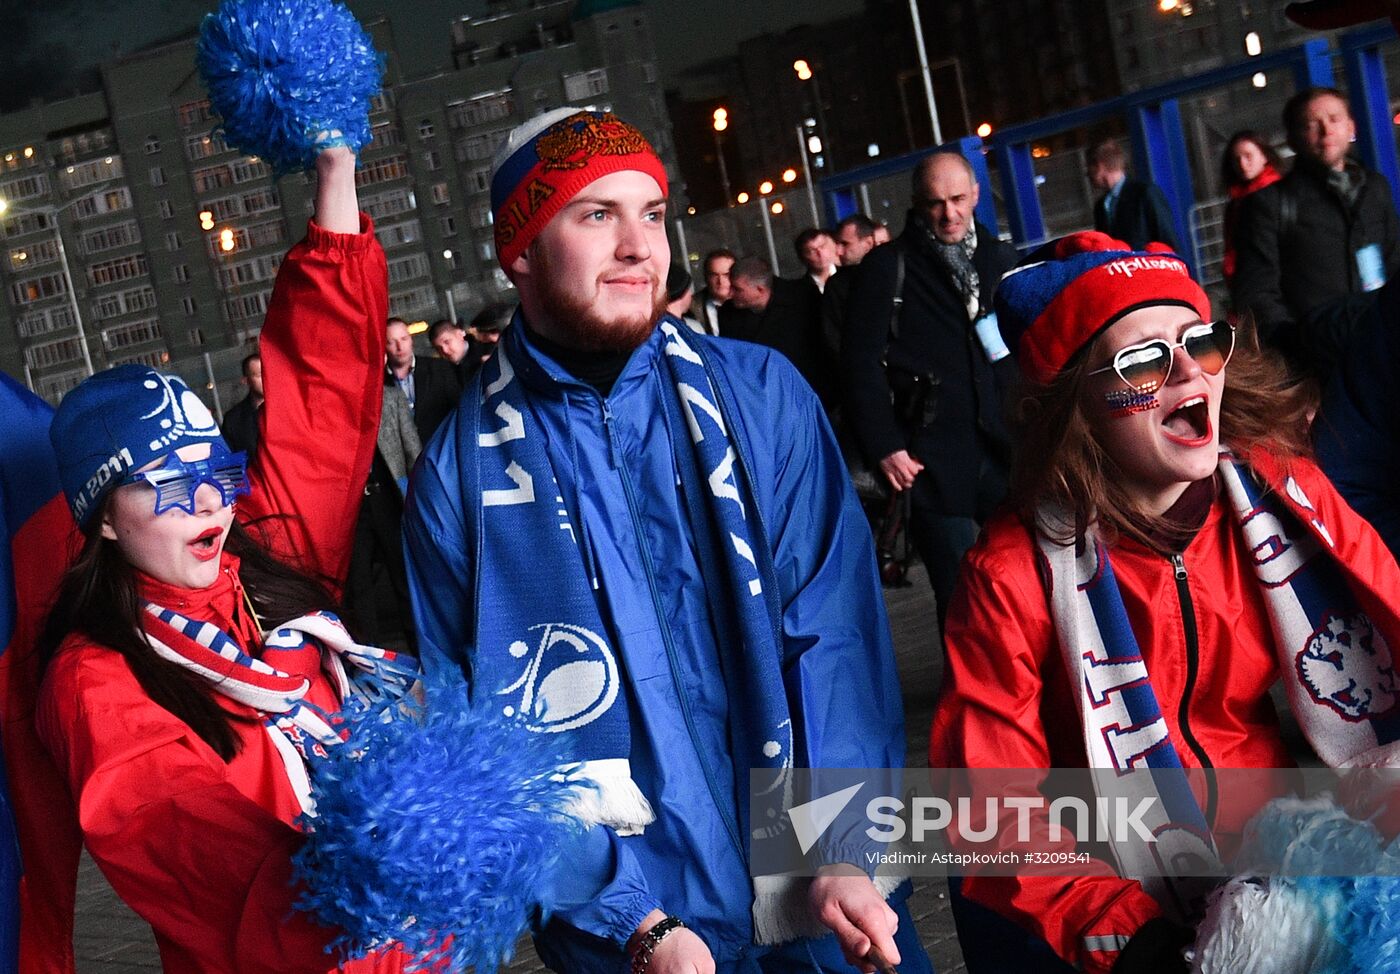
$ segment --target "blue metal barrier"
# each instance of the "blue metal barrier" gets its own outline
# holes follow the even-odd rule
[[[1315,38],[1302,44],[1044,118],[1001,129],[986,143],[996,162],[1002,188],[1006,222],[1017,245],[1025,250],[1044,241],[1047,235],[1032,157],[1033,142],[1119,116],[1127,120],[1137,172],[1161,187],[1172,210],[1175,230],[1193,272],[1200,266],[1190,230],[1190,214],[1196,201],[1178,101],[1260,73],[1288,69],[1298,87],[1335,85],[1332,57],[1341,56],[1358,133],[1359,160],[1388,178],[1396,204],[1400,207],[1400,155],[1397,150],[1381,46],[1396,37],[1389,23],[1383,23],[1342,34],[1335,51],[1326,39]],[[942,146],[902,155],[820,181],[829,216],[835,220],[856,211],[859,185],[912,169],[919,159],[935,151],[959,150],[972,162],[982,188],[976,217],[991,227],[997,225],[991,184],[981,139],[969,137]]]
[[[1357,130],[1358,151],[1364,164],[1382,173],[1388,179],[1393,199],[1400,206],[1400,160],[1397,155],[1394,127],[1380,45],[1396,36],[1389,24],[1379,24],[1374,27],[1344,35],[1339,41]]]

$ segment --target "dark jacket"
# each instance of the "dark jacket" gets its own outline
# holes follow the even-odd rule
[[[774,278],[769,303],[762,312],[746,311],[729,302],[720,308],[720,335],[762,344],[780,352],[795,366],[826,406],[831,407],[837,392],[834,362],[831,350],[822,339],[821,320],[821,294],[808,277],[796,280]]]
[[[821,298],[821,312],[823,340],[831,350],[834,358],[839,358],[841,337],[845,329],[846,312],[860,265],[842,266],[828,280]]]
[[[1319,463],[1346,501],[1375,528],[1395,556],[1400,559],[1400,328],[1395,327],[1400,313],[1400,277],[1395,278],[1380,292],[1378,301],[1359,326],[1328,387],[1312,430]]]
[[[440,424],[455,408],[462,392],[462,387],[457,367],[443,359],[415,356],[413,369],[414,389],[413,418],[421,443],[426,445]],[[385,385],[396,384],[393,374],[387,367],[385,374]]]
[[[846,410],[867,461],[873,467],[889,454],[906,449],[923,462],[937,506],[947,515],[977,516],[978,472],[985,461],[1007,468],[1012,445],[1002,417],[1002,402],[1017,375],[1013,356],[992,364],[983,351],[959,293],[912,220],[893,243],[875,248],[862,262],[848,304],[841,356],[844,373]],[[990,309],[996,284],[1019,258],[1014,248],[1000,241],[992,229],[977,223],[978,245],[974,255],[983,306]],[[935,384],[928,423],[901,420],[892,401],[892,388],[902,399],[915,376],[931,376]],[[905,252],[904,297],[897,338],[889,340],[899,252]]]
[[[1153,183],[1127,178],[1124,182],[1114,205],[1111,218],[1106,213],[1105,198],[1101,198],[1094,206],[1094,227],[1098,230],[1130,244],[1133,250],[1142,250],[1148,242],[1163,242],[1175,251],[1179,251],[1171,212],[1163,192]]]
[[[711,326],[706,310],[706,304],[711,298],[711,293],[708,287],[698,289],[694,292],[691,309],[691,315],[702,324],[707,333],[712,333]],[[723,308],[723,303],[716,305],[717,311]]]
[[[1302,156],[1287,177],[1247,197],[1236,240],[1237,264],[1233,293],[1235,308],[1252,312],[1262,339],[1280,350],[1298,368],[1325,376],[1330,372],[1355,327],[1375,301],[1363,289],[1356,256],[1366,245],[1378,245],[1387,278],[1400,268],[1400,230],[1387,181],[1376,172],[1354,166],[1353,171],[1363,182],[1350,206],[1328,185],[1326,168]]]
[[[254,404],[250,393],[225,412],[221,429],[225,440],[232,451],[246,451],[250,464],[256,456],[259,440],[258,416],[259,408]]]

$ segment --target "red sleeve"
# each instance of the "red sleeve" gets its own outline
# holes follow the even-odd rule
[[[119,896],[157,932],[167,964],[175,953],[182,969],[250,972],[316,972],[336,969],[332,957],[323,952],[333,933],[293,910],[292,855],[303,841],[299,832],[240,791],[230,779],[230,769],[185,724],[150,700],[118,654],[99,649],[73,648],[70,644],[52,663],[40,697],[38,732],[52,752],[77,802],[80,824],[89,852]],[[346,970],[398,971],[401,966],[395,956],[349,965]]]
[[[381,406],[388,299],[386,262],[368,217],[362,214],[359,234],[333,234],[309,222],[307,238],[290,251],[279,270],[260,341],[266,399],[259,416],[260,447],[257,462],[250,472],[251,494],[239,502],[240,521],[255,528],[264,544],[283,558],[340,586],[348,567],[355,522],[374,451]]]
[[[934,768],[1038,769],[1055,766],[1046,730],[1047,682],[1063,666],[1046,599],[1035,566],[1035,552],[1028,532],[1012,517],[992,521],[965,563],[946,623],[947,665],[942,693],[935,709],[930,746],[930,765]],[[1123,943],[1162,910],[1136,881],[1101,875],[1070,876],[966,876],[961,892],[1044,939],[1066,962],[1094,974],[1109,972]],[[1103,864],[1090,864],[1085,872],[1103,872]],[[1077,720],[1071,702],[1063,719]]]

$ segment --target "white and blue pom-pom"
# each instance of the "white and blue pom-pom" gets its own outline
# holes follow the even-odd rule
[[[365,31],[346,7],[331,0],[225,0],[216,12],[204,17],[195,59],[215,112],[221,117],[225,142],[239,151],[264,159],[279,174],[311,167],[318,152],[329,145],[347,145],[357,151],[371,139],[368,117],[371,100],[380,90],[383,63]]]
[[[1400,969],[1400,861],[1395,843],[1385,847],[1373,824],[1353,818],[1328,795],[1307,799],[1278,799],[1266,806],[1250,821],[1236,865],[1251,874],[1230,881],[1214,894],[1197,932],[1193,974],[1391,974]],[[1328,875],[1342,870],[1356,875]]]
[[[531,734],[502,719],[498,711],[472,704],[459,676],[448,685],[441,679],[428,686],[425,710],[387,720],[370,713],[350,715],[347,741],[311,766],[316,815],[306,822],[310,835],[295,861],[297,877],[306,890],[297,906],[343,932],[331,946],[352,959],[394,941],[436,970],[494,969],[504,963],[531,921],[550,912],[549,895],[561,854],[579,836],[580,823],[560,811],[578,797],[575,786],[553,773],[558,762],[546,735]]]

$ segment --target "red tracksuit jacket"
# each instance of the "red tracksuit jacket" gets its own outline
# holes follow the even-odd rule
[[[86,846],[120,896],[153,926],[166,972],[323,972],[336,967],[322,950],[333,933],[292,912],[291,856],[302,840],[292,823],[300,809],[271,740],[259,721],[234,725],[245,747],[227,764],[179,720],[147,698],[121,655],[74,635],[51,663],[40,692],[36,727],[72,792]],[[339,583],[348,565],[353,529],[379,422],[387,296],[386,262],[365,216],[358,235],[336,235],[311,225],[306,240],[292,249],[280,269],[261,340],[267,400],[260,418],[261,446],[248,497],[240,499],[237,516],[282,557]],[[237,559],[225,554],[219,581],[208,590],[181,590],[145,579],[143,595],[192,617],[216,622],[246,645],[252,637],[247,622],[240,622]],[[401,959],[392,955],[348,966],[349,971],[399,971]],[[313,662],[318,677],[310,698],[334,709],[335,693]],[[253,711],[227,700],[228,710],[252,718]]]
[[[1198,640],[1193,688],[1189,692],[1188,641],[1173,566],[1167,557],[1128,538],[1120,539],[1110,551],[1114,573],[1176,751],[1188,769],[1206,765],[1181,733],[1184,722],[1214,768],[1276,768],[1293,766],[1268,691],[1278,674],[1274,642],[1254,569],[1223,495],[1217,495],[1204,524],[1183,553]],[[1080,719],[1035,561],[1038,555],[1033,538],[1017,517],[1005,515],[991,521],[967,557],[947,621],[948,670],[932,726],[930,760],[934,768],[1065,768],[1085,766]],[[1124,941],[1162,910],[1136,881],[1098,876],[1072,877],[966,877],[961,891],[1045,939],[1068,962],[1090,972],[1108,972],[1119,954],[1105,945]],[[1353,512],[1311,460],[1295,460],[1288,466],[1336,540],[1335,555],[1349,573],[1356,594],[1378,628],[1400,643],[1400,570],[1370,525]],[[1285,473],[1271,457],[1255,456],[1252,465],[1270,484],[1281,484]]]

